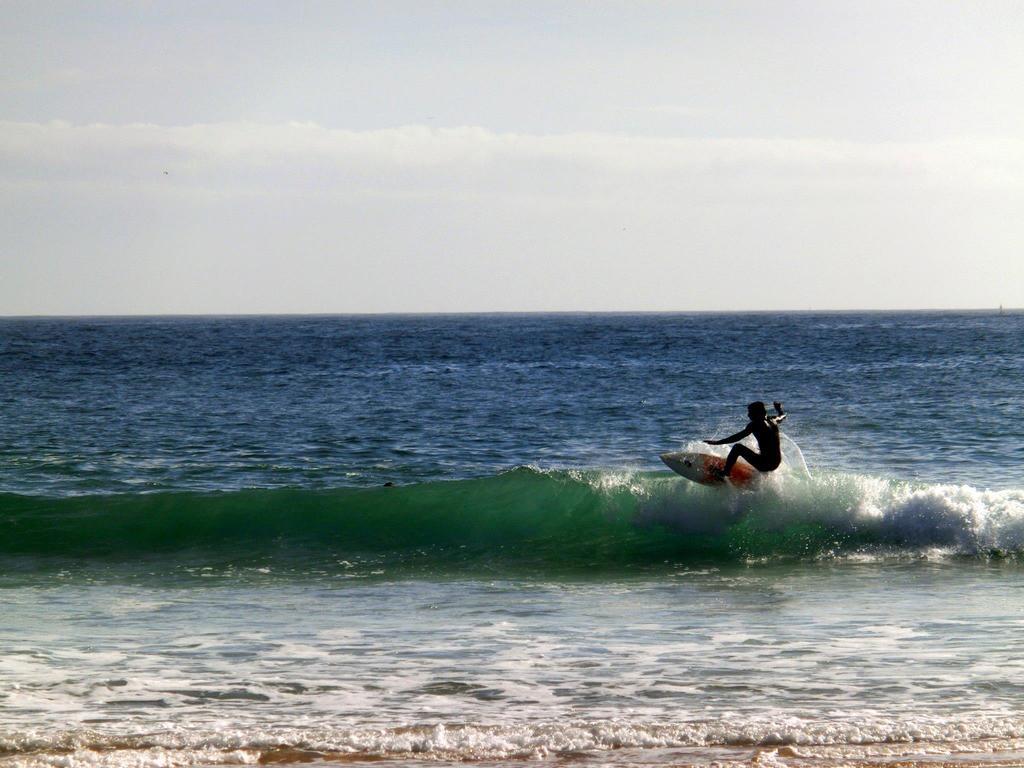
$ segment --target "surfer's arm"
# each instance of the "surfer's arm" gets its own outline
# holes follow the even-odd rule
[[[728,437],[718,440],[705,440],[704,443],[711,445],[717,445],[735,443],[749,435],[752,431],[751,427],[748,425],[744,430]]]
[[[773,405],[776,411],[777,415],[770,418],[771,422],[776,425],[780,424],[788,416],[785,413],[781,402],[775,401]]]

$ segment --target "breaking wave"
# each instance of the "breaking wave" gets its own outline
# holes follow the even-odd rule
[[[766,558],[808,560],[851,555],[906,555],[1015,556],[1024,550],[1024,490],[982,490],[966,485],[924,485],[856,475],[819,473],[813,478],[782,474],[765,477],[756,488],[743,491],[697,486],[665,472],[549,471],[523,467],[490,477],[392,487],[315,490],[274,489],[205,493],[163,493],[53,498],[0,494],[0,556],[15,557],[125,560],[189,553],[223,562],[290,556],[340,562],[421,563],[438,569],[511,566],[579,570]]]

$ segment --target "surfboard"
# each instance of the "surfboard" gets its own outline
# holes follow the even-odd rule
[[[660,458],[668,467],[678,474],[694,482],[709,486],[724,485],[726,481],[713,473],[714,469],[724,468],[725,462],[724,458],[708,454],[688,452],[670,452],[661,454]],[[732,468],[728,480],[733,486],[744,487],[752,483],[758,473],[754,468],[745,463],[737,462]]]

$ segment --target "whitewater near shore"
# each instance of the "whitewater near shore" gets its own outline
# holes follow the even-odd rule
[[[344,579],[337,574],[275,576],[271,567],[248,573],[197,566],[173,577],[62,574],[65,583],[5,588],[3,729],[0,761],[10,765],[188,765],[367,760],[494,761],[548,759],[622,764],[752,762],[769,755],[788,764],[910,763],[934,758],[987,761],[1021,750],[1019,574],[1007,564],[916,560],[908,562],[725,566],[667,570],[657,576],[502,578],[479,576]]]
[[[621,765],[1012,765],[1024,762],[1024,667],[1016,650],[1024,616],[1024,483],[1021,427],[1024,317],[1018,313],[510,316],[0,320],[0,366],[9,394],[0,401],[0,766],[166,766],[369,761],[386,764],[539,761]],[[704,488],[664,471],[656,457],[742,428],[747,400],[785,399],[790,444],[785,468],[748,490]]]

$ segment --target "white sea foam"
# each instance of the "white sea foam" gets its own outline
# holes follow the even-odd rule
[[[719,533],[743,519],[749,531],[777,534],[794,525],[815,525],[836,535],[839,549],[806,553],[850,556],[911,554],[921,557],[968,555],[1014,554],[1024,551],[1024,489],[991,490],[966,485],[913,483],[866,475],[820,471],[805,478],[799,468],[784,466],[780,471],[759,477],[752,487],[745,489],[701,487],[665,474],[647,475],[642,492],[636,494],[639,503],[637,517],[640,524],[661,524],[689,533]],[[629,485],[594,478],[590,484],[606,492]]]
[[[779,758],[821,756],[860,758],[914,754],[948,754],[978,750],[990,751],[996,739],[1001,750],[1020,749],[1024,734],[1024,722],[1019,717],[893,720],[857,718],[810,721],[792,717],[741,722],[723,720],[675,724],[616,721],[547,722],[498,726],[444,723],[388,728],[272,728],[244,730],[227,727],[217,731],[198,731],[179,726],[148,734],[106,735],[96,731],[32,732],[0,734],[0,765],[18,768],[94,766],[100,768],[171,768],[175,766],[307,761],[314,757],[437,758],[452,760],[489,760],[630,750],[655,750],[675,748],[770,748]]]

